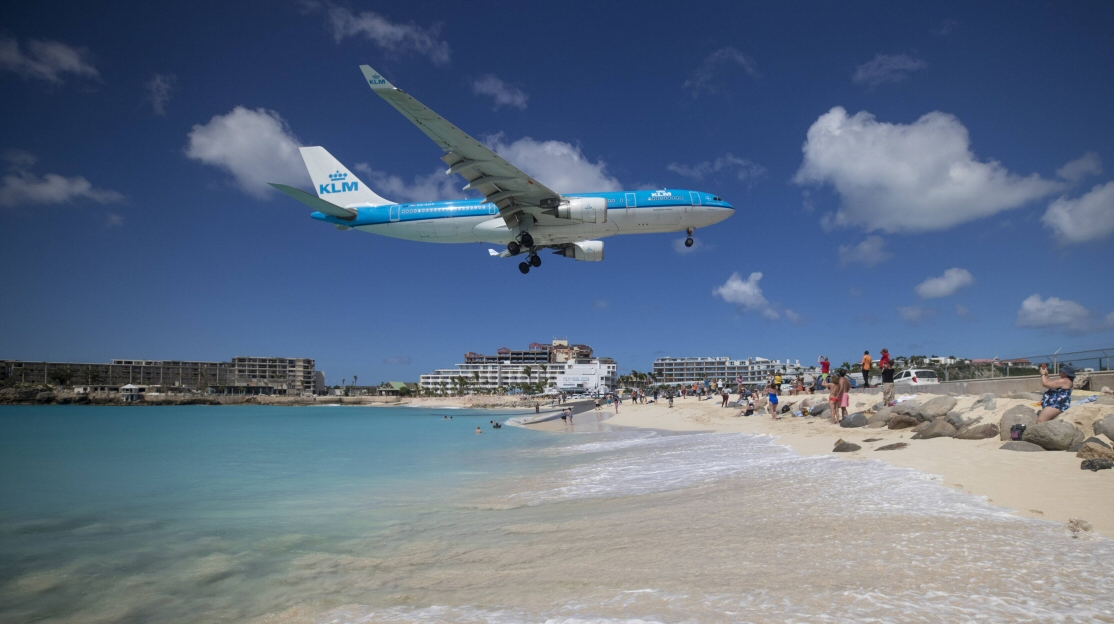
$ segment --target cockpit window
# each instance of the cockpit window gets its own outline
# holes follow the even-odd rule
[[[723,200],[719,197],[713,197],[713,201],[721,201]]]

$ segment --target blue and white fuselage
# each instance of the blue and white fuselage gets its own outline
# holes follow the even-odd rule
[[[536,222],[529,230],[537,246],[559,245],[623,234],[676,232],[709,226],[724,220],[735,212],[732,206],[713,194],[692,190],[666,189],[665,190],[569,194],[563,196],[569,198],[603,198],[607,203],[606,221],[599,223],[574,222],[545,224]],[[463,200],[347,207],[355,212],[355,219],[345,219],[320,212],[311,213],[312,218],[337,225],[395,238],[426,242],[447,243],[488,243],[505,245],[514,240],[516,234],[499,214],[499,208],[485,199],[461,199]]]

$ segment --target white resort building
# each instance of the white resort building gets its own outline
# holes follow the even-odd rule
[[[613,359],[594,357],[590,346],[579,344],[570,345],[566,339],[556,339],[550,344],[534,343],[526,350],[499,349],[496,355],[487,355],[471,352],[465,354],[465,361],[454,368],[445,368],[420,376],[419,384],[424,391],[443,394],[472,391],[492,392],[509,390],[517,386],[536,384],[572,391],[601,389],[614,390],[618,381],[617,365]],[[459,387],[463,379],[464,388]]]
[[[667,384],[682,384],[703,381],[725,382],[731,385],[741,383],[749,385],[763,383],[779,372],[787,378],[805,374],[807,382],[821,371],[817,366],[802,366],[799,360],[791,361],[771,360],[763,358],[750,358],[743,360],[732,359],[728,357],[689,357],[685,358],[663,357],[654,361],[653,370],[659,382]]]

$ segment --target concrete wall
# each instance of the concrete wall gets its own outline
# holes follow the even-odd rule
[[[1000,395],[1012,392],[1044,392],[1040,376],[1027,376],[1023,377],[1008,377],[988,379],[944,382],[934,386],[923,386],[916,389],[916,393],[941,394],[971,394],[975,395],[989,393]],[[1114,388],[1114,372],[1105,371],[1101,372],[1090,373],[1090,390],[1097,391],[1104,386]],[[897,386],[896,391],[900,394],[903,386]]]

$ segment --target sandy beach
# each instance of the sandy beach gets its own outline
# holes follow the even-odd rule
[[[914,441],[912,429],[892,430],[885,428],[842,428],[825,418],[783,416],[776,421],[763,411],[749,417],[736,417],[738,408],[722,408],[718,400],[677,399],[671,409],[665,404],[634,405],[628,400],[606,420],[608,425],[685,432],[706,431],[771,435],[803,456],[830,454],[846,461],[882,461],[940,476],[942,484],[980,496],[994,504],[1015,510],[1018,515],[1066,523],[1077,517],[1089,522],[1097,533],[1114,538],[1114,470],[1094,472],[1079,469],[1081,460],[1070,452],[1013,452],[998,449],[1004,443],[997,437],[980,440],[963,440],[945,437]],[[982,422],[997,423],[1003,412],[1016,405],[1033,405],[1031,400],[997,398],[996,410],[969,409],[979,397],[961,396],[955,409],[984,417]],[[1114,406],[1075,406],[1062,416],[1091,435],[1091,423],[1114,411]],[[879,400],[878,394],[852,393],[850,413],[867,410]],[[860,451],[833,454],[832,449],[839,438],[862,446]],[[569,430],[558,421],[533,426],[552,431]],[[899,450],[879,452],[877,448],[898,442],[907,442],[909,446]],[[782,406],[811,397],[782,397]],[[812,395],[812,403],[826,400],[826,396]],[[578,419],[594,421],[587,413]]]

